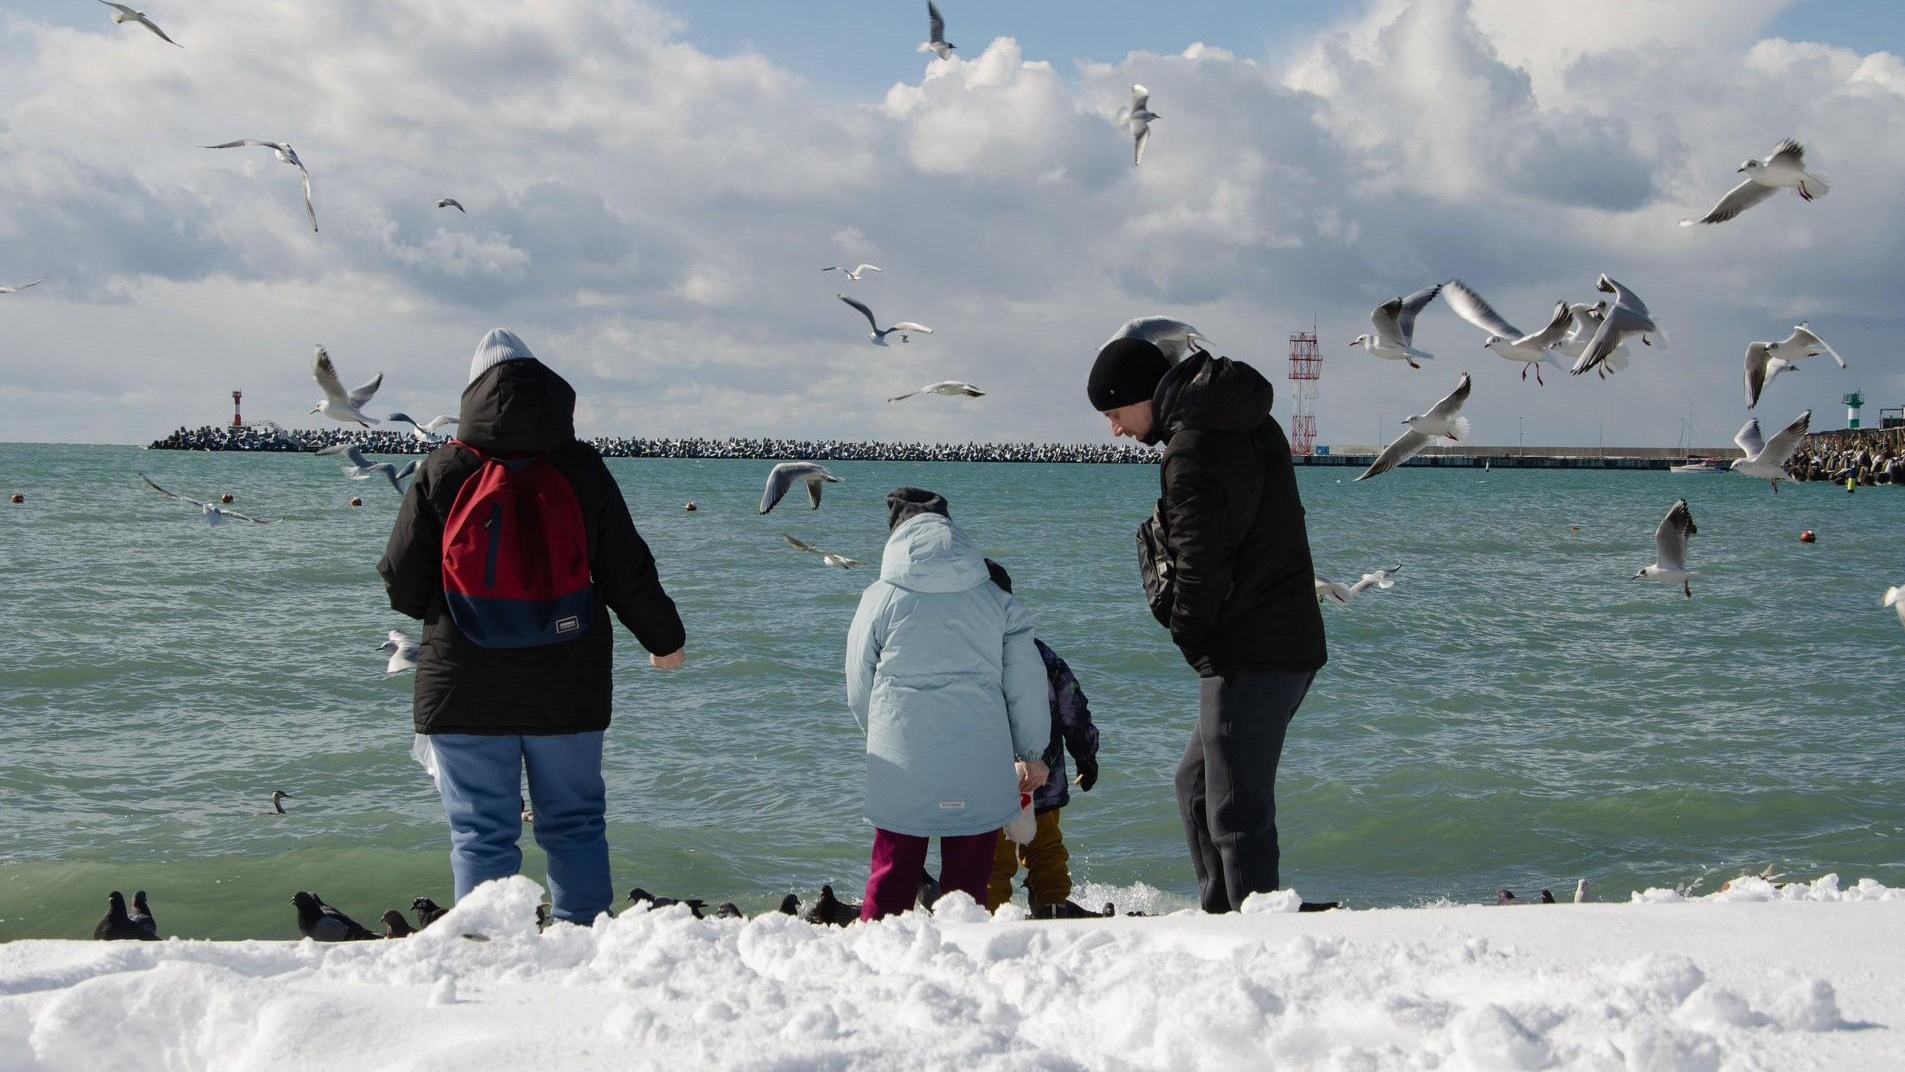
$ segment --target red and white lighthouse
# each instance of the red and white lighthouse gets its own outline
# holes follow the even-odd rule
[[[232,427],[237,428],[243,425],[240,407],[242,392],[241,390],[233,390],[232,395],[234,410],[232,421]]]

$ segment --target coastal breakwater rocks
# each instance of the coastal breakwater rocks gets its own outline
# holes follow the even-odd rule
[[[1823,480],[1842,485],[1849,479],[1862,486],[1905,485],[1905,428],[1855,429],[1818,433],[1807,436],[1785,467],[1795,480],[1810,481]]]
[[[648,458],[922,462],[927,461],[1118,464],[1156,464],[1161,454],[1148,447],[1113,444],[972,443],[958,444],[895,443],[767,438],[671,438],[599,437],[590,441],[604,457]],[[180,429],[150,444],[148,449],[256,452],[308,452],[348,442],[371,454],[426,454],[439,443],[422,441],[408,431],[326,429],[322,430],[285,429],[271,424]]]

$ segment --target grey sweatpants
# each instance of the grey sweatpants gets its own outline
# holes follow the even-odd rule
[[[1249,893],[1275,891],[1280,885],[1274,782],[1287,727],[1314,679],[1314,672],[1255,671],[1201,679],[1200,708],[1195,730],[1175,775],[1176,795],[1198,881],[1202,910],[1216,914],[1239,909]]]

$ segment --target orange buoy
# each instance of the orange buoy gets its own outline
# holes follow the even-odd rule
[[[1803,530],[1799,538],[1801,542],[1810,543],[1816,542],[1816,536],[1813,530]]]
[[[363,503],[362,499],[358,497],[352,497],[349,501],[349,505],[352,507],[361,507]]]
[[[687,501],[684,506],[684,510],[687,512],[696,512],[698,509],[697,504],[693,501]]]
[[[228,504],[232,503],[235,499],[231,493],[223,493],[220,497],[221,503]]]

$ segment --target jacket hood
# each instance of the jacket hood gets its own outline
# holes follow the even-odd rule
[[[880,578],[890,584],[915,592],[940,593],[965,591],[990,579],[983,557],[963,531],[946,516],[923,512],[905,521],[894,530],[886,543],[881,564]]]
[[[517,359],[498,364],[486,370],[463,391],[456,439],[484,452],[507,455],[540,453],[574,442],[575,392],[563,378],[536,359]]]
[[[1179,431],[1194,429],[1242,432],[1254,429],[1270,414],[1274,399],[1274,388],[1259,372],[1248,364],[1198,351],[1169,369],[1153,396],[1153,428],[1149,443],[1166,442]]]

